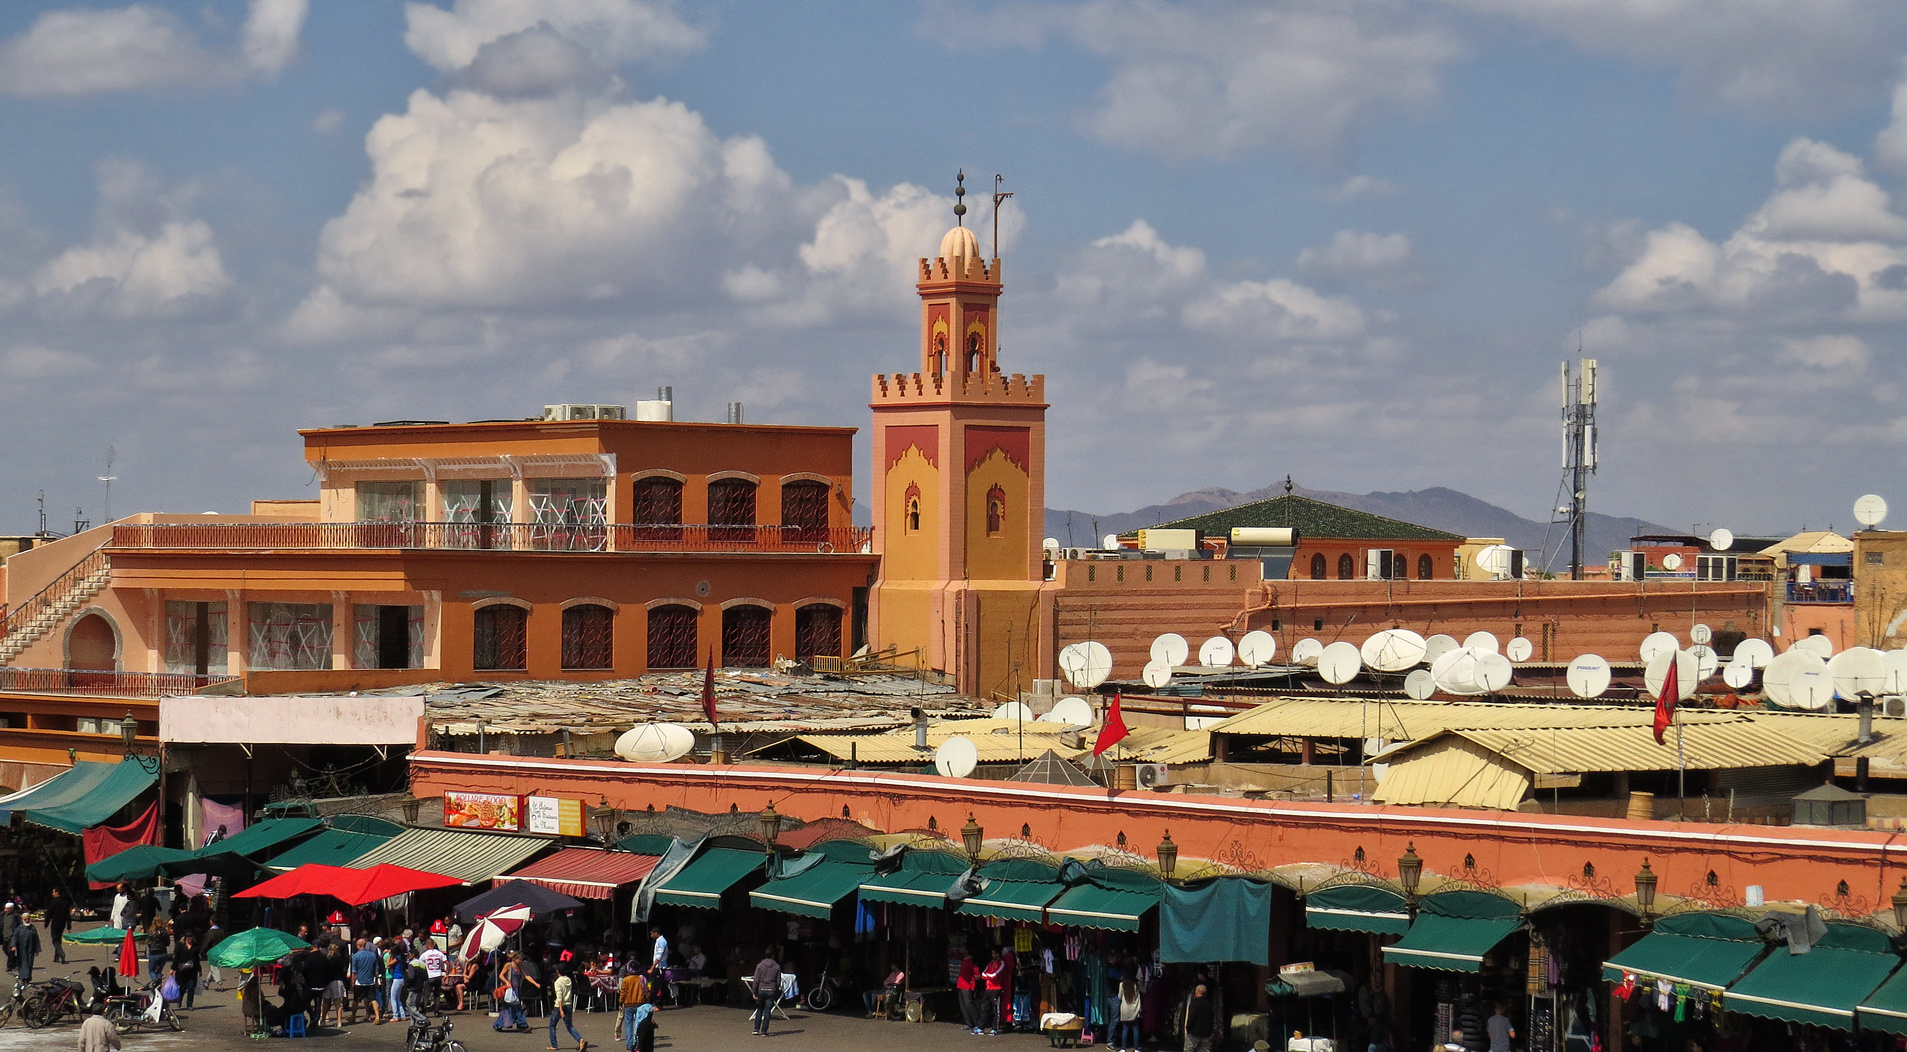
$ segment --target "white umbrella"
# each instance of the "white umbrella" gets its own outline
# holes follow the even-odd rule
[[[459,949],[459,959],[466,961],[473,960],[478,954],[498,949],[507,938],[516,933],[530,920],[532,912],[529,906],[519,904],[500,908],[479,917]]]

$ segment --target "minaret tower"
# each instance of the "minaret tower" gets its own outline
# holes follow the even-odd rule
[[[963,691],[979,697],[1013,696],[1030,685],[1037,641],[1027,638],[1042,576],[1041,536],[1044,517],[1044,376],[1001,373],[998,361],[998,301],[1003,289],[1000,259],[983,260],[962,201],[954,206],[958,224],[943,237],[936,257],[920,259],[917,288],[922,310],[919,371],[873,377],[873,520],[882,569],[873,603],[877,646],[921,651],[923,665],[952,674]],[[957,202],[965,195],[963,173],[956,187]]]

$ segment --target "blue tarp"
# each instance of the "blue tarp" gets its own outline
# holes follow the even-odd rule
[[[1165,885],[1160,905],[1160,960],[1169,963],[1241,962],[1268,965],[1272,894],[1271,885],[1240,878],[1224,878],[1193,888]]]
[[[1789,566],[1802,565],[1831,566],[1852,566],[1852,552],[1791,552],[1786,554]]]
[[[12,813],[19,813],[30,823],[73,834],[109,821],[125,806],[158,781],[157,764],[148,767],[137,758],[129,758],[116,764],[76,761],[72,769],[34,787],[0,801],[0,822]]]

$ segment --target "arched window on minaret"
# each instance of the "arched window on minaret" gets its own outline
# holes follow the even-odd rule
[[[931,360],[931,367],[933,376],[938,379],[944,376],[946,370],[948,357],[947,352],[947,341],[944,333],[937,333],[933,339],[933,352]]]
[[[966,359],[966,374],[973,375],[980,373],[983,342],[980,333],[971,333],[967,336]]]
[[[997,485],[989,490],[986,504],[987,526],[987,535],[992,536],[1000,536],[1004,529],[1006,511],[1005,506],[1005,494],[1002,488]]]
[[[921,528],[920,491],[917,485],[910,484],[905,494],[904,501],[904,531],[909,534],[918,532]]]

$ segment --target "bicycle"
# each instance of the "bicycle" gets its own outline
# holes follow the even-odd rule
[[[831,1006],[840,988],[840,982],[830,976],[824,967],[814,984],[807,992],[804,1002],[808,1009],[818,1012],[824,1012]]]
[[[20,1004],[20,1014],[30,1028],[38,1029],[65,1021],[69,1016],[76,1021],[83,1003],[81,995],[82,987],[68,976],[36,984],[27,991],[29,996]]]
[[[162,998],[159,993],[159,983],[155,981],[135,994],[108,997],[105,1015],[117,1032],[123,1035],[138,1029],[141,1025],[164,1026],[176,1032],[184,1031],[184,1021],[171,1002]]]

